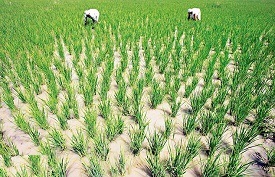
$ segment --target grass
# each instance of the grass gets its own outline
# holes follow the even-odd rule
[[[126,173],[126,159],[124,153],[121,151],[118,158],[117,162],[114,164],[116,165],[111,167],[111,172],[112,176],[124,176]]]
[[[194,131],[197,125],[197,117],[194,115],[188,115],[184,117],[183,118],[183,130],[184,134],[188,135],[193,131]]]
[[[200,139],[193,136],[191,136],[188,140],[188,142],[185,148],[185,150],[183,150],[184,148],[181,144],[177,144],[175,147],[175,151],[173,153],[170,147],[169,151],[169,155],[166,166],[167,166],[167,170],[171,175],[176,177],[179,176],[183,175],[186,171],[188,167],[188,165],[193,159],[195,157],[198,155],[201,148],[201,146]]]
[[[153,80],[152,87],[152,91],[150,95],[150,100],[151,108],[153,109],[157,107],[157,105],[158,105],[162,102],[164,95],[164,94],[161,87],[160,88],[160,84],[155,80]]]
[[[71,145],[74,152],[75,152],[82,157],[86,155],[87,153],[88,144],[87,140],[84,136],[83,132],[80,131],[82,130],[78,130],[76,134],[73,134],[71,141]]]
[[[101,160],[106,161],[110,150],[109,146],[109,142],[105,134],[101,134],[97,135],[94,139],[95,149],[94,149],[97,155],[98,155]]]
[[[152,155],[157,156],[158,156],[163,148],[167,141],[167,140],[164,134],[158,133],[155,131],[152,136],[148,138],[147,136],[147,138],[149,145],[149,151]]]
[[[54,129],[49,133],[50,139],[50,141],[53,146],[57,148],[60,148],[62,151],[66,149],[66,146],[65,141],[66,141],[61,131],[56,130],[58,129]]]
[[[150,176],[155,177],[165,177],[166,175],[165,166],[160,162],[159,157],[160,156],[153,155],[149,153],[148,152],[146,159],[146,160],[148,164],[148,168],[150,172]]]
[[[36,175],[37,176],[40,174],[42,169],[41,170],[40,157],[42,156],[36,155],[29,155],[28,159],[30,164],[30,166],[29,166],[31,170],[32,174]]]
[[[219,162],[220,154],[216,155],[218,156],[212,156],[208,157],[206,162],[205,163],[202,168],[202,176],[204,177],[208,177],[221,176],[221,168],[222,164]]]
[[[105,132],[106,130],[107,139],[110,141],[114,140],[114,138],[118,135],[122,134],[124,129],[124,122],[121,117],[122,116],[113,117],[115,116],[110,116],[106,121],[106,127]]]
[[[104,176],[104,172],[99,162],[99,158],[98,160],[96,156],[91,156],[89,159],[89,163],[88,165],[84,164],[85,170],[88,176],[91,177],[102,177]]]
[[[89,137],[94,138],[96,136],[97,130],[96,128],[97,116],[96,112],[90,109],[87,109],[85,112],[84,121],[86,126],[86,130],[89,136]]]
[[[130,143],[130,149],[134,155],[138,155],[141,150],[143,141],[144,141],[145,137],[145,128],[147,127],[132,127],[132,129],[129,133],[130,138],[131,142]]]

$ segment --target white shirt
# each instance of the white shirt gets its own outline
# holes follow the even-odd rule
[[[87,10],[84,12],[85,16],[89,15],[90,16],[96,21],[98,22],[99,18],[99,11],[96,9],[90,9],[88,10]]]

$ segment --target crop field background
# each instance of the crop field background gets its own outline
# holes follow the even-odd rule
[[[183,0],[95,0],[91,1],[75,0],[0,0],[0,177],[11,176],[22,177],[35,176],[39,177],[114,176],[151,176],[156,177],[169,176],[204,177],[275,176],[275,107],[275,61],[274,57],[275,41],[275,0],[230,0],[187,1]],[[83,17],[84,11],[94,7],[100,11],[99,23],[84,25]],[[202,12],[202,21],[187,21],[187,8],[199,7]]]

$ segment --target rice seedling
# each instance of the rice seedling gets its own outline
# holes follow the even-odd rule
[[[201,148],[200,139],[197,138],[197,139],[193,136],[189,138],[185,151],[183,151],[183,146],[179,144],[175,146],[175,152],[172,152],[171,147],[169,150],[169,155],[166,166],[167,166],[167,171],[173,176],[181,176],[185,173],[189,163],[191,162],[194,157],[198,155],[200,148]]]
[[[167,139],[166,139],[164,134],[158,133],[155,131],[153,135],[151,137],[147,137],[147,138],[149,145],[149,151],[152,155],[157,156],[158,156],[163,148],[167,141]]]
[[[7,172],[4,168],[0,167],[0,176],[3,177],[8,177],[8,176]]]
[[[118,135],[123,133],[124,127],[124,122],[121,117],[122,116],[118,116],[115,118],[114,116],[110,116],[106,121],[106,127],[105,132],[106,130],[107,139],[110,141],[114,140],[114,138]]]
[[[75,152],[82,157],[86,155],[87,153],[88,143],[84,136],[83,131],[82,133],[79,129],[76,134],[73,134],[71,141],[71,145],[74,152]]]
[[[19,170],[18,170],[15,175],[17,177],[29,177],[29,175],[25,167],[21,167],[19,172]]]
[[[160,156],[153,155],[149,153],[147,153],[147,155],[146,160],[148,164],[148,168],[150,172],[150,175],[153,177],[165,177],[166,175],[166,173],[164,165],[160,162],[159,157]]]
[[[40,174],[42,169],[41,168],[40,159],[40,155],[29,155],[28,158],[30,164],[29,168],[30,167],[32,174],[33,174],[37,176]]]
[[[49,128],[49,124],[47,120],[47,115],[46,117],[44,109],[40,110],[38,107],[37,103],[34,103],[33,105],[32,103],[30,109],[32,117],[36,120],[37,123],[42,129],[47,130]]]
[[[51,168],[52,167],[57,163],[56,153],[55,152],[50,145],[50,143],[48,142],[43,142],[45,143],[41,143],[40,147],[40,151],[42,155],[46,155],[48,158],[48,164]]]
[[[3,91],[2,92],[2,96],[3,102],[7,105],[9,109],[13,111],[14,109],[15,111],[16,107],[14,103],[14,99],[12,95],[11,91],[8,85],[9,84],[5,82],[4,81],[1,85]]]
[[[207,153],[209,156],[213,156],[215,152],[216,152],[221,148],[222,138],[223,135],[226,130],[226,124],[222,123],[218,123],[220,124],[216,124],[215,129],[214,127],[211,133],[211,134],[207,140],[207,141],[209,148],[207,152]]]
[[[15,89],[17,88],[14,89],[16,93],[18,98],[24,103],[28,102],[27,101],[26,95],[25,95],[21,89]]]
[[[166,118],[165,121],[165,129],[163,133],[164,138],[167,139],[169,138],[172,133],[174,128],[173,125],[172,119]]]
[[[234,154],[238,154],[242,153],[246,151],[250,148],[252,148],[248,145],[250,144],[254,141],[256,140],[256,136],[258,135],[259,131],[258,132],[258,127],[253,127],[253,126],[248,128],[244,126],[240,126],[233,134],[233,149],[232,153]]]
[[[221,176],[221,168],[222,164],[219,164],[219,159],[221,154],[217,154],[219,155],[213,156],[208,157],[206,163],[203,165],[202,170],[202,176],[205,177],[210,177]]]
[[[68,161],[67,161],[63,159],[60,160],[62,161],[57,161],[55,165],[51,166],[52,167],[51,176],[66,177],[67,173]]]
[[[153,80],[152,85],[152,91],[150,95],[150,100],[151,108],[153,108],[153,109],[157,107],[157,105],[158,105],[162,102],[164,95],[164,94],[161,87],[160,88],[160,84],[155,80]]]
[[[90,109],[87,109],[85,112],[84,121],[86,125],[86,130],[88,134],[91,138],[94,138],[97,132],[96,125],[97,120],[97,116],[96,112]]]
[[[58,131],[57,129],[53,129],[49,134],[50,138],[50,142],[54,147],[59,148],[63,151],[64,150],[66,149],[65,140],[64,136],[63,136],[62,132]]]
[[[110,116],[111,112],[111,103],[109,99],[107,99],[105,100],[100,102],[99,107],[100,112],[102,117],[105,119],[106,119]]]
[[[103,177],[104,175],[104,171],[101,166],[99,162],[99,159],[97,159],[97,156],[91,156],[89,159],[89,165],[85,164],[84,163],[85,170],[89,177]]]
[[[197,125],[197,117],[194,115],[186,115],[188,116],[184,116],[183,119],[183,130],[184,134],[188,135],[193,131],[194,131]]]
[[[214,126],[217,122],[217,117],[214,113],[208,112],[203,112],[203,113],[200,117],[199,122],[200,120],[200,130],[202,134],[202,135],[206,136],[213,128]]]
[[[4,139],[0,139],[0,156],[1,154],[4,161],[4,163],[6,167],[10,167],[12,164],[11,158],[14,156],[20,155],[19,154],[19,152],[15,145],[8,139],[9,140],[5,140],[8,142],[4,142]]]
[[[231,154],[229,158],[229,161],[227,165],[225,170],[225,174],[223,176],[227,177],[232,176],[246,176],[247,174],[246,169],[247,171],[247,169],[251,163],[252,162],[243,164],[241,161],[240,155],[238,154]]]
[[[171,96],[171,100],[169,104],[170,104],[171,110],[171,117],[176,117],[177,114],[182,104],[180,100],[179,102],[177,99],[177,95],[176,90],[172,89],[170,96]]]
[[[122,176],[125,175],[126,171],[126,161],[125,156],[122,151],[121,151],[119,155],[118,160],[115,164],[116,165],[111,167],[111,172],[112,176],[120,176],[118,175]]]
[[[105,134],[99,134],[94,138],[95,150],[96,154],[98,155],[100,159],[106,161],[107,159],[108,154],[110,150],[109,146],[109,142]]]
[[[38,130],[36,128],[32,127],[30,127],[29,131],[29,135],[36,146],[39,146],[41,142],[40,138],[40,134]]]
[[[30,124],[25,120],[24,115],[20,112],[18,112],[15,116],[14,114],[14,119],[15,123],[20,129],[26,133],[28,133],[31,128],[30,129]]]
[[[191,85],[186,85],[185,88],[184,96],[187,98],[189,97],[192,92],[196,87],[199,81],[197,77],[194,77],[192,80],[192,81]]]
[[[275,147],[271,148],[268,150],[267,151],[267,165],[270,167],[275,167],[275,148],[273,148]]]
[[[154,74],[153,69],[151,65],[148,65],[145,72],[145,85],[147,86],[151,85],[152,81],[153,81]]]
[[[144,141],[145,137],[145,132],[144,132],[146,127],[132,127],[132,129],[129,133],[129,134],[131,140],[130,145],[130,149],[133,153],[134,155],[138,155],[141,150],[143,141]]]

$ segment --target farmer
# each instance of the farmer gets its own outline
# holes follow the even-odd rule
[[[89,18],[94,22],[92,23],[97,23],[99,19],[99,11],[96,9],[88,9],[90,10],[86,10],[84,13],[84,22],[85,26],[87,23],[87,19]]]
[[[193,9],[188,9],[188,20],[190,20],[190,17],[191,19],[196,21],[197,20],[201,20],[201,12],[199,8],[191,8]]]

